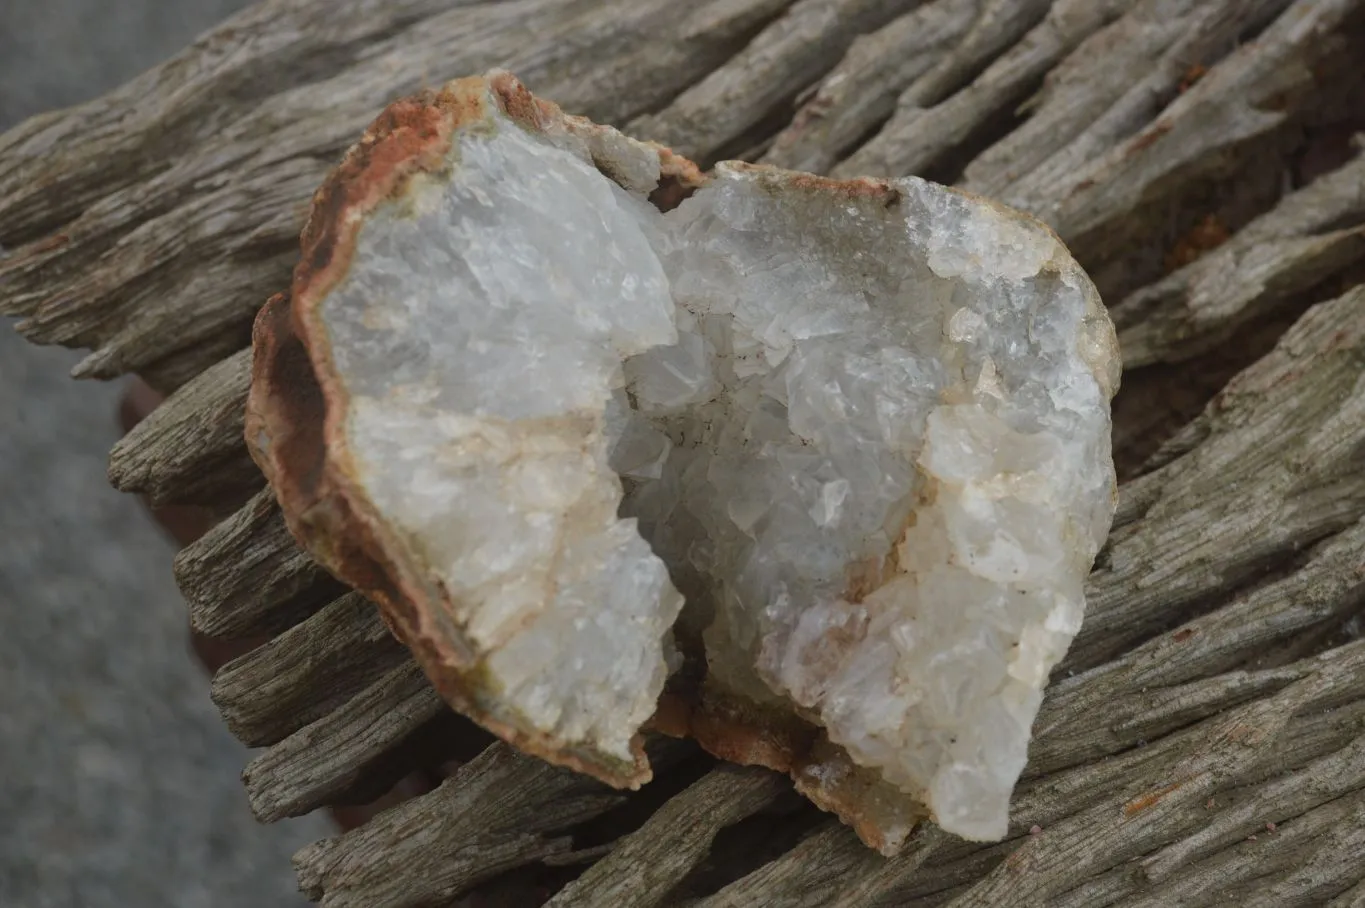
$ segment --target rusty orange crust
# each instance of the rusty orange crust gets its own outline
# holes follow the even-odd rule
[[[661,171],[658,187],[649,195],[649,201],[662,212],[671,211],[707,181],[707,177],[703,174],[695,163],[664,146],[648,143],[658,151],[660,158]]]
[[[1175,782],[1137,797],[1124,804],[1122,810],[1124,818],[1130,818],[1148,809],[1158,803],[1168,795],[1181,788],[1184,782]]]
[[[336,534],[333,530],[357,523],[344,502],[329,490],[322,441],[324,402],[304,347],[292,330],[289,295],[277,294],[260,310],[253,327],[252,380],[247,401],[245,425],[248,450],[271,483],[292,534],[324,566],[350,584],[366,591],[381,589],[387,581],[382,567],[369,557],[367,541],[350,534]]]
[[[844,196],[850,199],[865,199],[881,202],[889,208],[901,201],[902,192],[888,180],[866,177],[839,179],[817,175],[790,171],[766,165],[732,161],[724,165],[735,171],[754,174],[761,178],[770,174],[774,179],[774,184],[784,190],[799,190],[826,195]]]
[[[293,274],[292,295],[303,307],[296,307],[295,326],[308,331],[299,316],[327,294],[348,272],[360,221],[382,203],[400,196],[413,175],[441,170],[457,129],[486,119],[489,95],[512,117],[532,129],[541,131],[545,119],[559,112],[552,105],[536,100],[512,75],[504,73],[489,79],[478,77],[465,78],[393,103],[375,120],[314,195],[310,214],[301,238],[302,256]]]

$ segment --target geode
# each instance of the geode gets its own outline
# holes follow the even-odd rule
[[[889,854],[924,815],[967,839],[1000,839],[1044,685],[1082,622],[1084,581],[1115,508],[1108,405],[1119,379],[1115,336],[1092,284],[1049,229],[1018,212],[918,179],[837,181],[731,161],[707,175],[666,149],[562,113],[501,72],[392,104],[316,193],[292,287],[258,317],[247,436],[297,538],[331,572],[370,595],[448,702],[518,747],[623,787],[649,780],[641,729],[691,735],[717,756],[789,771],[802,791]]]

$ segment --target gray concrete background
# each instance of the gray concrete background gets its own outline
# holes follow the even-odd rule
[[[72,381],[66,374],[79,355],[69,351],[33,348],[0,323],[0,908],[216,908],[220,906],[301,906],[288,858],[299,846],[331,831],[319,817],[275,827],[259,827],[250,816],[238,777],[247,755],[222,726],[187,646],[184,606],[170,576],[173,548],[132,499],[106,486],[106,453],[116,438],[117,386]],[[85,100],[158,63],[243,4],[240,0],[0,0],[0,132],[31,114]]]

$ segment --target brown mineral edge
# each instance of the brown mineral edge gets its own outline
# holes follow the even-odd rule
[[[830,742],[824,730],[791,713],[772,709],[727,693],[709,684],[703,684],[700,692],[666,691],[650,724],[651,729],[673,737],[692,737],[709,754],[736,764],[762,766],[791,776],[797,790],[818,807],[837,816],[866,844],[888,857],[897,853],[916,824],[930,816],[921,799],[902,792],[889,785],[873,771],[856,765],[842,747]]]
[[[302,253],[289,292],[273,296],[259,313],[253,331],[253,362],[245,431],[249,451],[271,483],[292,535],[329,572],[374,600],[391,631],[409,647],[437,691],[454,708],[522,750],[618,787],[638,787],[652,777],[639,734],[632,743],[633,761],[624,762],[543,733],[526,731],[501,709],[482,677],[482,658],[454,617],[446,591],[413,571],[406,546],[371,509],[359,486],[338,415],[348,406],[345,390],[337,380],[318,306],[348,273],[360,225],[379,204],[401,198],[412,177],[444,169],[457,131],[485,119],[491,102],[529,131],[560,131],[586,139],[599,170],[628,189],[644,192],[661,212],[676,207],[708,179],[694,163],[657,144],[636,142],[536,98],[509,73],[467,78],[394,102],[374,122],[317,191],[301,239]],[[898,849],[910,827],[899,821],[922,816],[912,796],[892,790],[873,773],[858,767],[817,727],[795,715],[749,704],[703,684],[689,692],[666,693],[649,727],[674,736],[691,736],[716,757],[791,774],[799,790],[820,807],[835,813],[873,847],[890,854]],[[655,149],[661,162],[657,186],[629,186],[616,156],[627,144]],[[835,181],[810,176],[812,188],[878,198],[896,190],[876,180]],[[893,835],[887,836],[887,803],[896,818]]]

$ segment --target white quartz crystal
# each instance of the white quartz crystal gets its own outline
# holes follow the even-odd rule
[[[631,146],[631,193],[595,168],[589,141],[564,132],[527,130],[490,104],[486,121],[458,132],[447,172],[420,178],[362,225],[349,274],[319,310],[350,402],[345,425],[365,492],[456,606],[503,721],[628,761],[630,739],[651,714],[674,659],[669,634],[683,604],[704,622],[709,684],[818,724],[851,759],[928,808],[941,827],[971,839],[1000,839],[1045,682],[1082,622],[1082,582],[1107,532],[1114,505],[1108,406],[1118,369],[1111,328],[1090,282],[1047,228],[1018,214],[918,179],[844,184],[743,165],[720,165],[710,182],[666,215],[642,199],[659,170],[657,151]]]
[[[926,802],[943,828],[970,838],[997,839],[1005,834],[1009,793],[1024,765],[1029,732],[1047,676],[1082,623],[1084,578],[1109,528],[1113,490],[1108,409],[1112,380],[1087,351],[1112,344],[1093,287],[1053,235],[1036,223],[916,179],[896,180],[892,196],[862,197],[753,168],[721,166],[714,182],[667,217],[657,246],[678,307],[679,345],[647,351],[626,363],[639,416],[667,434],[674,445],[658,479],[631,478],[623,513],[634,516],[672,570],[699,574],[719,614],[706,637],[712,670],[742,693],[759,683],[793,701],[858,762]],[[673,374],[696,336],[707,353],[701,391],[686,401],[655,399],[660,374]]]

